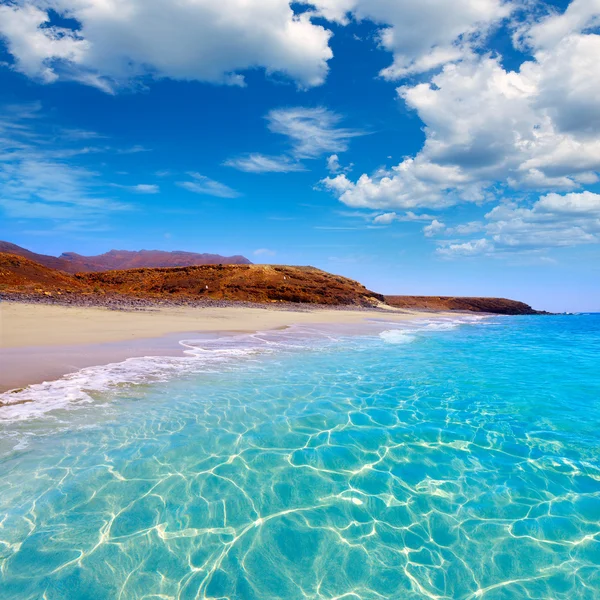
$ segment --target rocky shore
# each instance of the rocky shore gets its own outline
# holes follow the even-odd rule
[[[334,305],[285,302],[280,301],[264,303],[241,301],[184,298],[149,298],[129,297],[118,294],[89,294],[67,293],[56,294],[22,293],[0,292],[0,301],[28,304],[61,306],[82,308],[87,307],[102,308],[121,311],[142,311],[163,308],[177,308],[181,307],[198,308],[222,308],[235,307],[306,312],[318,310],[356,311],[390,313],[390,308],[376,306]]]

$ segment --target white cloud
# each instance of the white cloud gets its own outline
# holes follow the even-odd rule
[[[542,196],[529,208],[510,203],[498,205],[485,216],[485,223],[476,223],[478,230],[484,230],[485,238],[462,243],[446,242],[436,251],[441,255],[447,257],[481,254],[504,254],[518,252],[530,252],[562,247],[569,247],[587,244],[600,244],[600,194],[585,191],[564,194],[550,193]],[[464,226],[451,229],[448,233],[468,233],[477,230],[474,222]]]
[[[441,256],[447,258],[464,257],[489,254],[493,247],[487,239],[479,239],[462,243],[454,243],[438,248],[437,253]]]
[[[408,211],[402,214],[394,212],[380,213],[373,213],[358,211],[349,212],[347,211],[340,211],[339,213],[341,216],[353,218],[359,218],[370,222],[376,225],[388,225],[394,222],[404,222],[427,221],[434,219],[434,217],[426,213],[418,214],[411,211]]]
[[[241,196],[241,193],[224,184],[214,180],[195,172],[191,172],[187,174],[194,180],[192,181],[177,182],[177,185],[191,192],[199,194],[208,195],[225,198],[236,198]]]
[[[325,178],[321,182],[324,188],[334,192],[344,204],[357,208],[372,208],[376,209],[395,208],[411,209],[420,207],[441,208],[463,201],[481,202],[486,199],[482,184],[473,180],[457,166],[444,166],[431,163],[419,156],[415,159],[410,158],[388,171],[382,170],[371,176],[364,174],[354,183],[344,174]]]
[[[420,152],[388,170],[383,170],[373,175],[364,174],[353,182],[343,175],[323,180],[323,184],[349,206],[372,208],[443,207],[462,202],[482,202],[494,197],[492,191],[500,185],[518,189],[559,190],[569,191],[597,181],[600,168],[600,64],[600,34],[575,32],[570,19],[569,33],[550,47],[534,46],[530,48],[533,57],[523,63],[517,71],[506,71],[499,57],[488,55],[471,55],[456,64],[448,64],[428,82],[398,87],[399,97],[423,120],[426,139]],[[534,44],[539,34],[523,37]],[[548,17],[556,23],[569,16]],[[581,19],[578,23],[587,26],[591,19]],[[599,0],[594,0],[595,11]]]
[[[354,165],[351,163],[346,166],[342,166],[339,160],[339,156],[337,154],[333,154],[327,158],[326,164],[328,172],[331,174],[347,173],[351,171]]]
[[[442,222],[441,222],[434,218],[430,224],[423,227],[423,232],[426,237],[432,237],[446,229],[446,225]]]
[[[143,194],[159,194],[160,190],[159,186],[154,184],[139,184],[130,186],[126,185],[112,184],[113,187],[116,187],[130,191],[134,193]]]
[[[464,224],[460,224],[455,227],[451,228],[446,228],[446,234],[466,235],[484,230],[484,226],[482,222],[476,221],[472,221]]]
[[[254,250],[253,254],[257,256],[275,256],[276,252],[267,248],[260,248],[255,250]]]
[[[41,27],[49,21],[47,12],[31,4],[17,5],[0,5],[0,34],[6,41],[8,51],[15,57],[17,69],[30,77],[38,77],[47,83],[55,81],[59,77],[48,61],[65,61],[69,63],[79,63],[89,48],[89,44],[71,30],[54,26]]]
[[[425,72],[461,58],[470,52],[472,47],[477,46],[490,30],[511,13],[515,4],[509,1],[495,0],[456,0],[449,6],[447,0],[430,0],[419,2],[412,0],[304,0],[308,3],[315,5],[319,13],[327,19],[343,24],[348,23],[350,14],[356,20],[369,20],[381,26],[379,30],[379,39],[381,46],[393,54],[393,63],[380,73],[387,79],[396,79],[413,74]]]
[[[275,172],[282,173],[302,171],[306,170],[302,164],[291,159],[285,156],[269,156],[258,153],[253,153],[246,155],[226,160],[223,164],[245,172],[258,173]]]
[[[286,136],[290,147],[288,153],[277,156],[269,156],[259,153],[251,153],[247,155],[226,160],[224,164],[247,172],[261,173],[266,172],[289,172],[307,170],[299,160],[315,159],[329,152],[343,152],[347,150],[351,138],[365,134],[361,131],[339,126],[342,120],[340,115],[323,107],[308,108],[304,107],[272,109],[265,117],[268,128],[271,132]],[[349,167],[344,169],[340,167],[338,157],[335,153],[327,159],[330,167],[348,172]]]
[[[7,216],[22,219],[68,219],[80,221],[100,218],[113,211],[128,209],[128,205],[107,197],[102,192],[102,181],[98,173],[66,161],[66,157],[74,157],[84,153],[84,149],[68,145],[80,140],[81,136],[72,136],[68,131],[57,135],[55,131],[47,132],[48,127],[41,118],[41,108],[38,104],[21,106],[3,107],[3,115],[0,119],[0,208]],[[62,144],[68,144],[63,149]]]
[[[184,0],[169,3],[162,0],[18,0],[15,4],[0,6],[0,33],[15,61],[14,67],[29,76],[49,83],[60,78],[77,80],[109,92],[144,76],[182,80],[198,80],[221,84],[244,85],[243,71],[258,68],[287,76],[305,88],[321,84],[328,73],[327,61],[333,56],[328,44],[332,32],[311,22],[311,13],[295,14],[288,0]],[[76,31],[49,25],[49,9],[77,21],[80,26]]]
[[[327,168],[330,173],[335,174],[339,173],[342,169],[340,164],[338,154],[333,154],[327,158]]]
[[[342,152],[346,151],[351,139],[358,136],[364,135],[364,132],[339,126],[342,120],[340,115],[323,107],[308,108],[304,106],[271,110],[266,117],[270,131],[287,136],[292,144],[292,154],[296,157],[302,159],[316,158],[324,154]]]
[[[383,213],[374,217],[373,219],[373,223],[379,225],[386,225],[390,224],[396,220],[397,220],[398,216],[395,212],[390,212],[386,213]]]
[[[520,42],[526,46],[538,48],[551,48],[567,36],[600,26],[600,0],[572,0],[563,13],[552,13],[546,18],[525,28],[517,31],[525,38]]]

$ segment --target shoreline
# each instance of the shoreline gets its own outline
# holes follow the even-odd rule
[[[390,310],[386,309],[302,307],[275,307],[258,305],[189,307],[155,306],[132,310],[112,310],[108,308],[3,301],[0,305],[0,393],[60,378],[83,368],[123,361],[129,358],[147,356],[183,356],[184,349],[178,342],[185,338],[225,336],[237,333],[251,333],[289,327],[293,325],[358,324],[369,319],[381,319],[397,323],[435,316],[449,316],[443,312]]]

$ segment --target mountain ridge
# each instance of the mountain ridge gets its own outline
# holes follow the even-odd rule
[[[36,253],[12,243],[0,240],[0,252],[5,252],[22,256],[49,268],[60,270],[68,273],[93,272],[139,268],[191,266],[209,264],[253,264],[245,257],[240,255],[226,256],[209,253],[198,253],[183,251],[142,250],[137,251],[119,250],[114,249],[102,254],[90,256],[86,256],[73,252],[64,252],[58,257]]]

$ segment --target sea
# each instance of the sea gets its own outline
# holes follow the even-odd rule
[[[464,316],[386,323],[385,314],[360,326],[298,326],[272,332],[181,340],[184,356],[139,358],[92,368],[12,394],[0,394],[0,447],[0,596],[1,600],[330,599],[598,600],[600,596],[600,315],[492,317]]]

